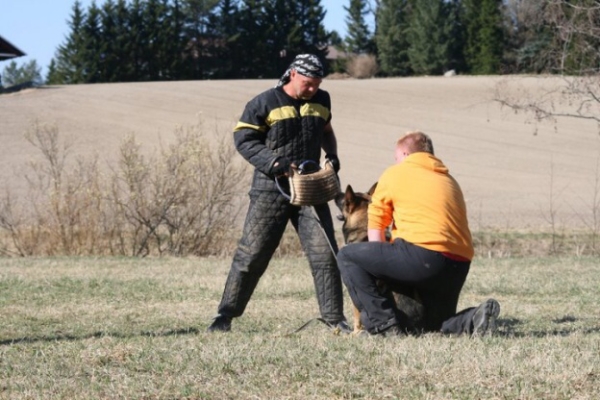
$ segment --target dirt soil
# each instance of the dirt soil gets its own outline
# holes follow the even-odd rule
[[[432,136],[437,156],[444,161],[463,188],[468,205],[472,229],[491,227],[502,229],[548,229],[553,221],[557,227],[589,227],[598,211],[600,138],[596,124],[585,120],[567,119],[552,123],[537,124],[525,116],[512,113],[493,101],[494,89],[503,81],[535,91],[559,83],[558,78],[514,77],[470,77],[456,76],[359,80],[347,79],[326,79],[321,86],[332,95],[333,126],[336,132],[342,168],[340,175],[343,188],[350,183],[357,191],[366,191],[393,160],[393,147],[398,137],[410,130],[420,130]],[[115,162],[121,141],[129,134],[134,134],[144,147],[151,150],[173,137],[175,128],[201,122],[206,129],[218,135],[229,135],[247,100],[276,83],[271,80],[242,80],[238,81],[195,81],[49,86],[0,96],[0,190],[22,191],[25,185],[19,172],[26,168],[27,162],[38,157],[37,151],[23,137],[34,122],[55,125],[62,135],[76,138],[75,153],[84,156],[97,152],[107,165]],[[511,88],[513,96],[522,96],[521,92]]]

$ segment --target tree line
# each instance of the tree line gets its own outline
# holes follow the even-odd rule
[[[313,52],[325,61],[329,72],[347,72],[349,62],[359,55],[371,55],[377,64],[374,74],[384,76],[439,75],[451,70],[461,74],[498,74],[551,73],[586,74],[597,72],[600,61],[600,0],[346,0],[344,8],[347,34],[342,38],[337,31],[327,31],[323,23],[326,12],[319,0],[106,0],[100,6],[94,2],[86,9],[76,0],[68,20],[70,30],[48,67],[46,83],[53,84],[177,80],[277,78],[298,53]],[[5,84],[25,75],[37,66],[28,65],[20,69],[11,63],[3,77]],[[344,58],[336,61],[327,60],[328,49],[334,46]]]
[[[100,7],[93,3],[84,11],[77,0],[74,4],[69,22],[70,32],[49,66],[48,83],[81,83],[166,80],[269,78],[280,75],[295,55],[301,52],[313,52],[325,59],[328,35],[323,25],[325,11],[318,0],[299,0],[292,2],[284,0],[131,0],[106,0]]]
[[[600,0],[375,0],[371,2],[364,0],[348,0],[347,17],[348,34],[343,43],[349,53],[374,53],[379,65],[379,74],[385,76],[438,75],[452,69],[461,74],[492,74],[557,73],[573,75],[587,75],[597,72],[600,65]],[[370,14],[374,16],[375,25],[371,31],[364,20]]]

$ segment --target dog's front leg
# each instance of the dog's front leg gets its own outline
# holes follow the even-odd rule
[[[360,311],[353,303],[353,329],[354,329],[353,333],[356,334],[363,330],[364,328],[362,325],[360,318]]]

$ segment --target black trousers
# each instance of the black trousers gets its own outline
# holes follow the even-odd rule
[[[361,310],[361,322],[368,331],[375,333],[397,324],[402,326],[394,302],[381,293],[376,282],[381,280],[391,285],[398,284],[414,287],[424,308],[424,331],[442,331],[446,333],[459,334],[470,332],[472,328],[472,319],[475,309],[471,308],[457,314],[456,309],[460,293],[470,269],[470,262],[459,262],[446,257],[441,253],[422,248],[397,238],[393,243],[381,242],[365,242],[346,245],[338,252],[338,263],[343,280],[355,305]]]
[[[337,323],[344,319],[342,283],[335,256],[338,250],[335,238],[332,218],[328,204],[311,207],[301,207],[290,205],[288,200],[278,192],[250,190],[250,203],[243,230],[243,234],[235,253],[218,310],[219,314],[234,318],[242,315],[258,283],[280,242],[288,222],[292,223],[299,237],[302,248],[308,259],[316,291],[321,316],[326,322]],[[315,211],[319,219],[315,218]]]

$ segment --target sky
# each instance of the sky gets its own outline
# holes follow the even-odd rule
[[[72,7],[76,0],[0,0],[0,35],[6,40],[26,54],[26,56],[0,62],[0,72],[7,66],[10,61],[15,61],[19,66],[34,59],[42,70],[42,77],[45,78],[48,66],[59,45],[64,44],[65,39],[69,32],[67,22],[70,18]],[[325,28],[330,31],[335,30],[343,37],[346,31],[345,12],[343,7],[348,5],[351,0],[321,0],[321,4],[326,11],[324,22]],[[93,0],[80,0],[84,11],[90,6]],[[102,5],[105,0],[96,0],[97,5]]]

